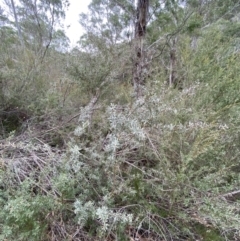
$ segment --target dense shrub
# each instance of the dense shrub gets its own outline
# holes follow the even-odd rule
[[[177,73],[182,82],[180,88],[169,87],[166,83],[167,74],[159,67],[157,61],[153,60],[153,71],[149,74],[144,97],[137,99],[132,98],[129,78],[119,80],[119,65],[113,62],[115,55],[107,53],[100,54],[75,51],[68,58],[69,66],[65,67],[64,54],[50,52],[40,65],[32,52],[26,52],[21,63],[14,61],[9,52],[0,61],[0,87],[1,111],[5,111],[5,105],[23,108],[32,113],[24,129],[18,136],[13,131],[2,137],[0,144],[0,240],[7,240],[132,240],[136,238],[150,240],[238,240],[240,219],[239,214],[239,161],[240,156],[239,127],[240,112],[239,105],[239,71],[238,36],[233,35],[225,21],[205,27],[199,35],[196,48],[191,47],[191,38],[182,35],[178,42],[177,53],[182,53],[177,62]],[[122,67],[129,75],[129,68]],[[130,62],[127,54],[126,63]],[[53,60],[55,55],[59,61]]]

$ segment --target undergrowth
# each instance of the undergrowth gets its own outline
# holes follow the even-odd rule
[[[234,235],[238,235],[239,218],[238,216],[239,208],[231,193],[239,187],[238,159],[240,154],[237,139],[237,131],[231,119],[225,120],[216,119],[216,112],[196,109],[192,104],[198,97],[197,93],[204,89],[204,84],[197,84],[182,92],[165,91],[158,96],[153,92],[149,92],[144,99],[140,99],[132,105],[121,106],[112,104],[105,109],[94,110],[95,117],[101,114],[102,122],[97,119],[86,119],[87,111],[93,111],[86,106],[83,118],[79,117],[79,123],[74,132],[75,137],[68,143],[67,151],[58,157],[47,144],[41,143],[37,149],[35,139],[26,144],[20,140],[17,145],[10,137],[7,147],[1,148],[2,165],[1,170],[2,185],[1,190],[1,238],[20,240],[45,240],[47,233],[53,232],[55,236],[51,240],[71,237],[73,230],[66,225],[70,223],[80,231],[77,235],[97,237],[101,239],[111,237],[117,240],[126,240],[131,235],[138,235],[155,238],[153,240],[170,240],[174,237],[180,240],[194,240],[204,236],[206,240],[213,240],[205,236],[209,231],[218,240],[223,237],[231,239]],[[8,155],[14,150],[26,155],[21,158]],[[52,224],[53,218],[60,221]],[[53,229],[61,229],[60,233]],[[28,160],[23,160],[29,155]]]
[[[20,75],[20,82],[17,81],[16,73],[11,71],[1,75],[2,90],[10,88],[16,94],[2,91],[2,98],[16,107],[17,91],[24,84],[29,87],[23,90],[28,99],[21,98],[19,103],[31,113],[28,120],[22,120],[27,127],[18,135],[13,131],[4,136],[0,143],[0,240],[52,240],[141,240],[239,240],[239,211],[240,156],[239,127],[239,57],[234,49],[237,45],[233,39],[222,39],[222,30],[214,27],[205,31],[199,40],[197,49],[193,50],[182,42],[179,47],[182,52],[181,74],[186,78],[182,84],[183,89],[175,89],[165,85],[165,73],[158,73],[148,78],[155,81],[146,86],[144,97],[132,100],[128,85],[112,81],[115,66],[101,59],[101,66],[86,54],[80,64],[67,69],[70,75],[60,80],[54,70],[47,78],[47,67],[41,66],[45,73],[31,72],[26,76]],[[29,92],[44,87],[37,97],[37,101],[33,103]],[[42,80],[37,83],[44,85],[32,87],[33,76]],[[51,85],[43,80],[51,77],[57,80]],[[91,73],[85,71],[91,71],[91,62],[100,68]],[[26,62],[18,66],[20,70],[28,67]],[[114,96],[120,86],[124,92]],[[85,77],[92,81],[82,85]],[[15,80],[10,84],[7,80],[11,78]],[[101,85],[104,77],[108,79]],[[50,139],[51,133],[56,140]],[[89,60],[84,67],[85,59]],[[98,71],[104,71],[98,76]],[[213,38],[217,41],[208,41]],[[80,110],[75,106],[81,106]]]

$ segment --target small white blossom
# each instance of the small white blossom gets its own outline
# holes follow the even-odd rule
[[[102,228],[105,232],[108,228],[109,224],[108,222],[110,210],[105,206],[101,207],[99,207],[96,211],[96,215],[101,221],[103,226]]]
[[[94,210],[95,210],[94,203],[90,201],[83,204],[82,201],[78,200],[74,203],[74,209],[75,207],[74,213],[78,215],[78,222],[80,225],[84,225],[88,218],[93,216]]]
[[[74,145],[71,149],[70,147],[71,159],[71,160],[75,160],[79,158],[80,154],[79,150],[80,150],[78,146],[76,145]]]
[[[130,120],[130,128],[134,135],[136,135],[140,140],[144,140],[145,139],[145,135],[144,131],[141,127],[138,121],[134,120]]]
[[[229,128],[226,124],[220,124],[219,127],[219,129],[221,129],[225,130]]]
[[[82,125],[77,127],[74,131],[74,135],[78,136],[79,137],[84,133],[86,129],[90,124],[90,122],[88,121],[86,121],[82,123]]]
[[[110,134],[109,137],[109,141],[108,145],[105,146],[105,151],[110,152],[111,152],[115,153],[117,149],[118,149],[120,144],[119,143],[118,138],[114,135]]]

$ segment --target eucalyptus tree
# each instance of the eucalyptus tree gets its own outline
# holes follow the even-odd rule
[[[149,0],[142,0],[135,4],[135,1],[131,0],[115,0],[111,1],[105,0],[93,0],[89,6],[89,14],[80,14],[80,22],[85,29],[86,33],[81,42],[92,51],[97,51],[104,52],[104,54],[113,54],[121,55],[121,52],[116,51],[121,47],[132,46],[129,50],[130,54],[131,62],[133,73],[133,78],[132,78],[135,89],[138,93],[138,87],[142,82],[140,77],[142,69],[140,62],[142,62],[143,54],[143,40],[145,36],[147,23]]]
[[[148,19],[149,9],[149,0],[139,0],[137,1],[136,12],[135,31],[135,35],[134,39],[135,43],[135,55],[134,60],[133,79],[134,89],[136,97],[138,98],[143,95],[144,77],[142,76],[143,72],[143,71],[146,67],[143,45],[143,42],[145,38]]]
[[[46,99],[47,93],[56,77],[53,73],[59,69],[63,70],[60,75],[64,74],[64,64],[55,68],[55,63],[59,63],[58,59],[60,55],[57,51],[62,51],[64,47],[61,42],[67,43],[67,39],[62,30],[61,21],[65,15],[65,11],[68,5],[68,0],[3,0],[5,4],[3,7],[6,14],[0,12],[0,36],[0,53],[1,57],[0,62],[0,89],[2,89],[2,98],[1,103],[5,103],[4,105],[28,106],[34,103],[38,105],[40,99]]]
[[[132,38],[133,30],[133,18],[134,6],[132,1],[124,0],[115,0],[111,1],[107,0],[92,0],[88,8],[88,14],[81,13],[79,21],[86,33],[80,38],[79,45],[84,54],[80,51],[74,58],[79,59],[72,64],[77,70],[78,79],[87,90],[84,91],[94,93],[97,88],[100,88],[105,93],[112,83],[116,81],[119,77],[125,71],[123,66],[128,65],[128,71],[130,66],[132,66],[130,58],[131,56],[129,40]],[[85,72],[86,69],[90,71]]]
[[[178,67],[179,58],[178,47],[181,36],[184,32],[187,26],[189,20],[193,13],[193,10],[187,9],[181,0],[167,0],[155,12],[154,18],[149,25],[148,30],[148,35],[147,37],[150,47],[156,51],[153,57],[158,63],[159,67],[157,68],[161,71],[165,73],[167,79],[166,80],[170,86],[177,86],[179,80],[177,71]]]
[[[69,5],[68,0],[20,0],[16,2],[15,0],[5,0],[6,5],[9,9],[12,14],[15,24],[14,24],[17,29],[20,40],[24,42],[25,47],[32,49],[37,53],[43,58],[46,53],[47,49],[49,48],[57,30],[62,28],[61,24],[61,20],[65,18],[65,11]]]
[[[87,14],[84,13],[80,14],[80,23],[85,30],[86,34],[84,38],[90,41],[87,43],[92,43],[94,45],[93,39],[101,39],[101,42],[107,47],[112,47],[116,45],[116,44],[129,38],[131,33],[131,22],[133,21],[132,17],[134,12],[133,4],[132,1],[124,0],[115,0],[111,1],[107,0],[93,0],[88,7],[89,10]],[[101,51],[101,46],[98,41],[95,41],[95,48]]]
[[[18,16],[16,12],[15,4],[14,0],[11,0],[11,5],[15,21],[15,25],[17,29],[19,38],[21,42],[21,43],[23,47],[23,38],[21,29],[19,23]]]
[[[80,43],[90,51],[95,52],[99,51],[102,52],[111,51],[124,44],[132,47],[128,50],[132,53],[130,57],[132,68],[132,83],[134,87],[135,96],[142,96],[144,91],[145,86],[152,60],[158,58],[161,54],[160,46],[168,51],[168,57],[167,69],[169,76],[169,81],[170,85],[176,85],[177,81],[176,71],[177,67],[177,50],[178,36],[184,29],[188,20],[194,11],[186,6],[188,5],[181,0],[166,0],[162,1],[156,0],[139,0],[135,1],[131,0],[93,0],[89,6],[89,14],[80,14],[80,23],[85,28],[86,32],[85,36],[81,39]]]

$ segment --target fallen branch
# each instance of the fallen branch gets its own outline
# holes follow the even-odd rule
[[[220,198],[227,199],[227,200],[236,201],[238,199],[240,199],[240,190],[236,190],[238,191],[235,191],[221,195],[220,194]]]

